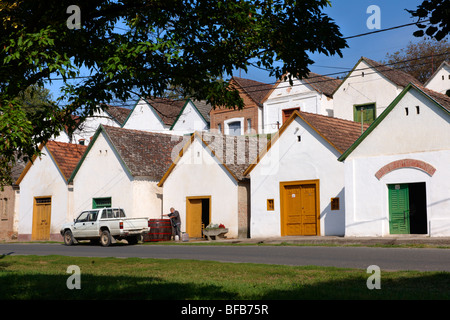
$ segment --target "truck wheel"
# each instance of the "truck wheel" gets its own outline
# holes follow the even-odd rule
[[[70,230],[66,230],[64,233],[64,241],[65,245],[69,246],[74,244],[74,240],[72,232]]]
[[[108,230],[104,230],[101,235],[100,238],[100,242],[102,246],[106,247],[110,245],[111,243],[111,236],[109,231]]]

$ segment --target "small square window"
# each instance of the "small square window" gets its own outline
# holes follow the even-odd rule
[[[274,199],[268,199],[267,202],[267,210],[270,211],[274,211]]]
[[[331,210],[338,210],[340,209],[339,198],[331,198]]]

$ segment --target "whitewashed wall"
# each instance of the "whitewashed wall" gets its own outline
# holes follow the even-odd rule
[[[427,83],[426,88],[445,94],[449,89],[450,91],[450,66],[444,64]]]
[[[205,121],[202,116],[192,102],[188,101],[181,115],[180,115],[172,129],[173,133],[181,135],[185,134],[189,134],[198,131],[208,131],[208,125]]]
[[[238,237],[238,185],[236,181],[224,167],[218,163],[217,158],[211,156],[209,149],[205,149],[205,145],[196,138],[167,178],[163,186],[163,209],[165,214],[169,213],[169,209],[173,207],[180,212],[182,222],[181,229],[184,233],[186,230],[186,197],[203,196],[210,196],[211,223],[224,224],[229,230],[226,237],[233,238]]]
[[[376,103],[376,118],[380,115],[403,89],[394,84],[385,78],[368,65],[365,61],[361,61],[345,80],[333,95],[334,111],[334,117],[354,121],[354,105],[369,103]]]
[[[59,136],[53,138],[52,140],[62,142],[79,144],[81,140],[84,140],[84,145],[88,145],[90,142],[90,140],[94,135],[96,131],[101,124],[116,127],[120,127],[120,124],[116,121],[105,111],[100,110],[95,112],[93,116],[87,117],[85,121],[81,124],[79,129],[76,129],[73,133],[72,138],[69,137],[66,131],[60,132]]]
[[[91,209],[93,198],[112,197],[112,207],[119,207],[124,209],[128,217],[159,217],[161,210],[161,199],[157,195],[161,190],[156,186],[157,182],[144,179],[139,179],[135,180],[128,172],[125,166],[119,161],[119,157],[106,137],[103,131],[98,137],[83,162],[74,178],[73,184],[74,188],[74,217],[79,214],[82,210]]]
[[[134,108],[126,121],[123,125],[123,128],[128,129],[140,130],[144,131],[162,133],[160,132],[169,133],[170,128],[163,123],[160,118],[156,112],[144,99],[140,99]]]
[[[263,112],[263,121],[264,125],[263,129],[263,133],[271,133],[276,132],[283,123],[283,114],[282,110],[295,108],[299,107],[301,111],[329,116],[333,116],[333,100],[318,92],[309,85],[297,79],[295,79],[292,86],[291,86],[288,81],[279,83],[264,103]]]
[[[450,199],[449,195],[450,185],[450,176],[448,172],[448,165],[450,161],[450,151],[434,151],[436,152],[417,153],[397,155],[373,157],[367,159],[363,158],[358,158],[346,161],[346,236],[384,236],[389,235],[389,209],[388,184],[412,183],[425,182],[426,186],[427,218],[427,228],[430,236],[450,236]],[[411,159],[424,161],[436,168],[436,172],[432,177],[420,169],[412,168],[401,168],[387,174],[379,180],[374,176],[377,171],[390,162],[403,159]]]
[[[19,211],[18,220],[18,227],[19,239],[30,240],[31,238],[33,222],[33,214],[34,198],[51,196],[51,221],[50,234],[51,238],[58,236],[61,225],[66,221],[68,213],[71,210],[70,203],[71,192],[68,191],[68,187],[64,178],[58,169],[56,164],[50,155],[48,149],[44,146],[42,158],[37,158],[20,183]]]
[[[251,179],[251,238],[281,236],[280,197],[280,182],[312,180],[319,179],[320,201],[320,235],[344,235],[344,166],[336,158],[341,155],[310,127],[304,121],[297,117],[282,134],[278,140],[250,173]],[[330,204],[330,198],[340,197],[340,210],[331,211]],[[267,199],[275,199],[275,211],[267,211]],[[296,138],[301,134],[301,142]]]
[[[450,173],[449,169],[450,157],[450,130],[449,118],[444,111],[415,90],[411,89],[387,116],[345,160],[346,229],[346,236],[381,236],[389,234],[389,216],[387,184],[392,184],[426,182],[427,219],[430,236],[450,236]],[[384,166],[394,161],[403,159],[421,160],[433,166],[437,170],[432,177],[421,170],[412,168],[401,168],[387,174],[379,180],[375,177],[375,173]],[[420,114],[416,114],[416,106],[420,106]],[[410,111],[407,117],[405,110],[407,106]]]

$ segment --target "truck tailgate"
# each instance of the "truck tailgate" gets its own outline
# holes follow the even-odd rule
[[[124,218],[123,220],[122,218],[123,224],[123,230],[126,231],[133,231],[144,230],[148,229],[148,218]]]

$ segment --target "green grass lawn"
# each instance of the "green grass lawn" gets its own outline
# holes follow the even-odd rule
[[[206,300],[315,299],[450,299],[450,273],[440,272],[381,272],[381,289],[369,290],[366,285],[369,274],[364,270],[317,267],[304,267],[183,260],[148,259],[128,258],[78,258],[58,256],[0,256],[0,299],[17,299],[21,300],[36,299],[90,299],[98,300],[119,299]],[[71,274],[66,272],[69,265],[77,265],[81,271],[81,289],[68,290],[66,283]]]

